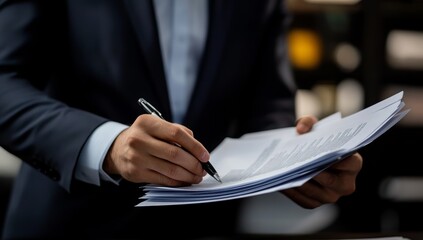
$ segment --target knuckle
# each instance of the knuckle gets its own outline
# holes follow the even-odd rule
[[[130,168],[134,162],[135,162],[138,155],[136,152],[136,151],[129,149],[131,150],[128,150],[125,154],[124,159],[123,159],[125,163],[129,165]]]
[[[322,173],[317,176],[316,176],[315,180],[320,184],[325,187],[335,187],[337,183],[338,179],[336,175],[333,173],[327,171],[323,171]]]
[[[132,148],[133,147],[135,147],[138,141],[138,139],[136,137],[132,136],[128,136],[126,141],[128,146]]]
[[[190,136],[194,136],[194,132],[191,130],[187,128],[184,128],[183,131],[184,131],[190,135]]]
[[[138,116],[135,121],[135,122],[139,123],[137,122],[143,122],[146,117],[146,115],[144,114],[142,114]]]
[[[182,132],[182,129],[178,127],[172,127],[169,132],[171,138],[174,140],[181,136]]]
[[[143,124],[143,125],[147,123],[150,123],[151,116],[148,114],[142,114],[138,116],[135,121],[136,124]]]
[[[335,174],[328,174],[326,178],[325,179],[324,183],[328,186],[332,186],[336,185],[337,181],[337,177],[335,176],[333,175]]]
[[[168,158],[173,161],[177,159],[181,152],[181,149],[177,147],[172,147],[174,146],[170,147],[169,147],[167,151]]]
[[[130,181],[135,182],[139,179],[136,178],[138,177],[137,175],[137,171],[136,171],[134,166],[130,164],[129,163],[123,172],[122,176],[126,179]]]

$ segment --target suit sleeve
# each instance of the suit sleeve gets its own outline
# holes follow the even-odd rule
[[[0,145],[4,148],[56,182],[65,189],[69,191],[72,183],[75,165],[81,150],[86,140],[94,129],[106,120],[92,114],[71,107],[48,96],[44,91],[49,85],[48,81],[53,75],[57,62],[50,53],[58,51],[55,32],[57,26],[52,27],[55,20],[51,19],[47,7],[41,5],[42,1],[0,1]],[[52,1],[47,3],[52,6]]]

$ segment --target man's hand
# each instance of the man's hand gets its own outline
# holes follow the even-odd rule
[[[192,131],[181,125],[165,121],[153,115],[144,114],[139,116],[131,126],[120,134],[115,140],[110,149],[103,164],[103,169],[109,174],[117,174],[130,182],[139,183],[150,183],[171,186],[182,186],[199,183],[206,174],[199,161],[206,162],[210,159],[210,155],[203,145],[194,138]]]
[[[340,197],[346,196],[352,194],[356,188],[355,182],[357,176],[361,170],[362,166],[362,156],[358,153],[354,153],[354,154],[334,164],[301,186],[296,188],[289,189],[281,191],[282,193],[302,207],[310,209],[315,208],[327,203],[336,203]],[[310,116],[306,116],[297,120],[296,128],[298,133],[302,134],[310,131],[315,123],[317,122],[317,118]]]

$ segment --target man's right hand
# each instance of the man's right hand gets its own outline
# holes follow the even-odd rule
[[[197,140],[193,136],[192,131],[182,125],[168,122],[153,115],[147,114],[143,114],[138,117],[130,127],[118,135],[108,152],[104,161],[103,166],[104,171],[109,174],[117,174],[128,181],[136,183],[150,183],[168,186],[184,186],[201,182],[206,173],[203,169],[199,161],[206,162],[210,159],[210,155],[206,148]]]

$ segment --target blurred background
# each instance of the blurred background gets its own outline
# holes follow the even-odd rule
[[[357,183],[357,191],[352,196],[341,199],[337,206],[336,218],[330,226],[329,230],[368,232],[423,231],[423,223],[414,219],[420,219],[423,214],[423,176],[421,152],[423,145],[420,139],[423,134],[423,1],[408,0],[290,0],[289,5],[294,16],[289,36],[291,56],[296,78],[301,90],[298,94],[298,115],[311,113],[323,117],[334,112],[341,112],[344,117],[400,91],[404,91],[404,100],[407,108],[412,108],[407,116],[380,138],[364,148],[361,152],[364,158],[364,166]]]
[[[400,91],[404,91],[404,100],[407,108],[412,109],[401,121],[386,133],[360,151],[364,159],[363,169],[358,178],[356,191],[353,195],[340,199],[339,203],[312,210],[303,210],[294,205],[284,205],[276,200],[282,196],[269,195],[248,199],[240,222],[243,231],[259,233],[369,232],[387,233],[394,232],[423,232],[423,224],[419,220],[423,214],[423,174],[421,153],[423,145],[421,138],[423,134],[423,1],[417,0],[289,0],[288,5],[293,17],[288,37],[292,64],[295,76],[300,89],[297,96],[297,116],[312,114],[322,118],[338,111],[344,116],[356,112]]]
[[[420,152],[423,145],[420,140],[423,132],[423,1],[412,0],[288,0],[287,3],[293,17],[288,37],[290,54],[295,77],[299,87],[297,98],[297,116],[312,114],[322,118],[336,112],[346,116],[362,109],[400,91],[404,91],[404,100],[407,108],[412,108],[407,116],[386,133],[360,151],[364,159],[363,169],[358,178],[356,192],[352,195],[341,199],[338,203],[313,210],[306,210],[290,203],[280,195],[270,194],[246,199],[239,223],[239,230],[244,233],[275,234],[283,233],[294,234],[321,232],[423,232],[423,224],[418,220],[423,214],[423,170],[420,166],[423,159]],[[0,148],[0,224],[3,224],[3,217],[14,176],[19,168],[20,160]]]

